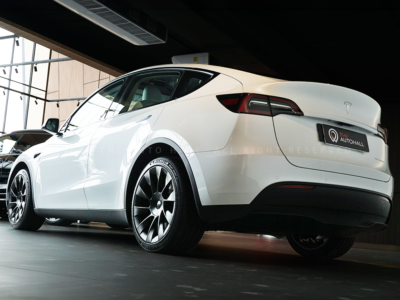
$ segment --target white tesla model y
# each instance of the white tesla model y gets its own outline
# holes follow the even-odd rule
[[[48,119],[43,128],[55,134],[49,140],[24,152],[15,162],[8,181],[7,192],[9,219],[15,229],[38,230],[46,217],[88,220],[132,227],[139,245],[150,252],[185,253],[195,247],[206,230],[226,230],[247,233],[260,233],[286,237],[293,248],[301,255],[317,258],[336,258],[348,252],[357,236],[373,233],[387,228],[392,203],[393,181],[388,165],[387,130],[380,125],[380,106],[372,98],[351,89],[321,83],[284,81],[221,67],[205,65],[165,65],[138,70],[120,77],[102,87],[88,98],[58,130],[58,119]]]

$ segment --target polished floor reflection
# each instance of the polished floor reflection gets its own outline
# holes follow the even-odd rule
[[[222,232],[206,233],[198,247],[190,254],[184,257],[151,254],[142,250],[136,242],[130,230],[113,230],[100,223],[92,223],[88,225],[73,225],[69,227],[57,227],[45,225],[37,232],[28,232],[13,230],[6,220],[0,220],[0,232],[2,239],[0,245],[0,299],[172,299],[189,298],[216,299],[250,299],[254,298],[275,299],[400,299],[400,252],[353,248],[350,252],[340,259],[329,261],[315,261],[302,258],[292,250],[286,241],[268,237]]]

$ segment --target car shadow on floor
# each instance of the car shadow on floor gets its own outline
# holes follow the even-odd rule
[[[166,255],[168,259],[172,259],[177,265],[181,264],[185,265],[189,262],[196,261],[206,264],[227,265],[245,265],[250,268],[270,270],[274,268],[288,268],[292,270],[322,273],[328,269],[332,272],[355,276],[366,276],[366,274],[381,274],[393,278],[399,271],[399,266],[394,266],[379,264],[366,260],[359,260],[356,255],[357,249],[339,259],[331,260],[316,260],[303,258],[292,251],[286,240],[270,239],[265,239],[255,235],[247,235],[228,233],[206,233],[199,245],[191,253],[181,256]],[[111,245],[144,252],[138,244],[131,230],[116,230],[105,227],[78,226],[62,227],[43,226],[36,234],[61,238],[72,239],[76,242],[90,243],[94,242],[106,248]]]

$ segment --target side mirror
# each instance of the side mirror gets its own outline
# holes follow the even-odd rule
[[[59,123],[59,119],[57,118],[50,118],[46,120],[44,124],[43,124],[41,129],[48,132],[53,134],[57,134],[58,133]]]

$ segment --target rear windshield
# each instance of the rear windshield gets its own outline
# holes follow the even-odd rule
[[[6,154],[10,153],[11,150],[15,144],[22,136],[23,135],[15,135],[11,134],[13,135],[8,135],[0,137],[0,153]]]
[[[41,134],[25,134],[27,135],[23,135],[13,147],[10,152],[11,153],[21,153],[27,150],[31,147],[33,146],[44,142],[51,137],[51,135]]]

